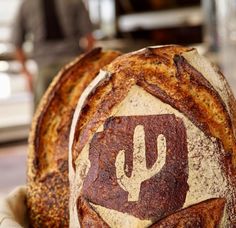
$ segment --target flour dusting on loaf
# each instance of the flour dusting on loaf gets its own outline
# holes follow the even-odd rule
[[[232,227],[236,224],[235,201],[235,159],[236,151],[234,133],[234,117],[231,106],[235,101],[223,76],[193,49],[176,46],[153,47],[120,56],[104,68],[110,78],[105,83],[94,85],[93,92],[86,92],[78,102],[79,105],[73,120],[75,124],[71,134],[70,166],[75,170],[70,175],[71,194],[70,199],[71,207],[70,211],[71,227],[85,226],[122,227],[163,227],[163,224],[178,227],[189,226],[214,227],[218,226],[227,227]]]

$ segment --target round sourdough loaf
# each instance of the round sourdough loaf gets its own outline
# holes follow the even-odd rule
[[[29,213],[30,227],[69,227],[69,213],[68,206],[69,192],[68,169],[68,154],[69,132],[73,114],[77,101],[83,90],[98,73],[101,67],[109,63],[120,54],[114,51],[103,51],[98,48],[78,58],[63,69],[53,81],[43,98],[35,115],[31,129],[29,141],[28,172],[27,204]]]
[[[236,169],[236,143],[235,139],[236,119],[236,102],[223,75],[203,57],[199,55],[195,49],[178,46],[165,46],[163,47],[150,47],[118,57],[105,67],[94,79],[84,91],[78,100],[70,130],[69,149],[70,215],[70,227],[193,227],[204,227],[208,228],[219,227],[236,227]]]

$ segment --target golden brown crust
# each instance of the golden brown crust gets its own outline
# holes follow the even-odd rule
[[[230,91],[227,91],[227,97],[223,99],[219,92],[201,72],[196,69],[188,62],[184,56],[185,53],[193,51],[194,49],[177,46],[167,46],[160,48],[147,48],[140,51],[124,55],[117,58],[104,68],[109,73],[109,79],[98,85],[94,91],[89,95],[85,101],[78,120],[74,139],[73,158],[73,164],[76,168],[76,161],[79,165],[79,160],[82,150],[89,154],[88,163],[93,165],[89,169],[83,183],[88,183],[87,188],[80,191],[78,197],[87,197],[88,201],[95,203],[96,197],[91,200],[95,194],[96,189],[101,189],[103,196],[107,196],[109,203],[114,199],[115,191],[113,191],[115,187],[121,192],[126,195],[127,210],[114,208],[114,204],[106,205],[101,201],[97,203],[102,207],[133,215],[139,219],[156,219],[155,215],[150,215],[140,216],[141,210],[138,206],[142,199],[138,198],[135,202],[127,202],[128,195],[120,185],[118,186],[118,179],[114,162],[116,163],[117,153],[123,149],[112,150],[110,141],[113,136],[117,142],[111,128],[111,138],[101,137],[101,145],[108,148],[96,151],[96,147],[92,144],[96,141],[99,134],[96,133],[99,127],[104,126],[103,133],[106,129],[106,122],[115,111],[117,106],[123,101],[134,86],[137,85],[150,94],[164,103],[169,105],[187,118],[193,124],[204,133],[205,137],[216,139],[217,149],[214,153],[220,155],[220,166],[218,171],[226,178],[227,186],[231,195],[227,199],[227,206],[226,210],[231,224],[236,224],[234,207],[235,203],[234,197],[236,184],[235,179],[236,152],[235,129],[235,115],[232,111],[230,105],[235,104],[235,100]],[[111,181],[107,186],[112,186],[111,197],[108,193],[109,188],[105,186],[105,181],[107,175]],[[94,183],[98,182],[100,177],[104,178],[93,190]],[[172,175],[173,167],[166,170]],[[94,164],[92,159],[96,160],[98,165],[94,168]],[[90,186],[92,192],[86,192]],[[146,203],[146,212],[149,212],[148,206]],[[119,133],[127,134],[122,129]],[[126,154],[126,161],[131,156]],[[107,161],[102,158],[108,155],[111,157],[106,157]],[[83,149],[89,145],[88,151]],[[137,203],[137,207],[133,208],[134,203]],[[175,205],[175,201],[173,201],[171,206]],[[197,156],[202,156],[199,151]],[[162,190],[168,192],[168,188]],[[169,214],[174,213],[170,209]],[[168,194],[164,192],[161,196]],[[231,110],[227,110],[228,105]],[[127,129],[130,125],[125,125]],[[101,169],[103,173],[98,173]],[[157,219],[162,219],[160,215]],[[163,216],[169,215],[162,213]],[[171,190],[175,189],[170,187]]]
[[[69,186],[68,177],[68,140],[71,121],[76,104],[79,97],[84,89],[97,74],[102,67],[110,62],[120,54],[114,51],[109,51],[103,52],[98,48],[78,58],[73,62],[65,67],[54,80],[45,94],[34,117],[29,140],[28,171],[28,204],[30,219],[32,227],[68,227],[68,218],[69,214],[68,209]]]
[[[192,51],[193,49],[176,46],[169,46],[160,48],[147,48],[141,51],[120,56],[105,68],[111,75],[110,80],[97,87],[96,91],[87,100],[78,124],[75,141],[78,141],[74,154],[74,159],[76,158],[87,141],[89,136],[93,134],[97,127],[101,125],[109,115],[114,107],[124,99],[131,87],[136,84],[142,87],[148,92],[174,107],[178,110],[183,113],[199,127],[208,134],[221,140],[227,153],[227,156],[232,156],[232,162],[236,165],[236,144],[232,124],[235,120],[231,120],[224,103],[218,93],[203,76],[190,65],[187,62],[182,55],[182,53]],[[236,102],[231,96],[231,104]]]

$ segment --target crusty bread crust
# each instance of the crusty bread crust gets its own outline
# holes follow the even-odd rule
[[[182,53],[193,51],[193,49],[176,46],[168,46],[160,48],[147,48],[138,52],[133,53],[120,56],[104,69],[111,75],[110,79],[101,85],[99,85],[94,93],[90,95],[81,113],[77,128],[75,139],[78,143],[74,155],[74,161],[87,141],[89,136],[100,126],[109,115],[114,107],[125,97],[132,86],[136,84],[142,87],[151,94],[174,107],[178,110],[182,112],[206,133],[221,140],[229,156],[232,156],[232,161],[236,166],[236,148],[233,123],[235,123],[235,115],[231,118],[222,99],[217,92],[206,79],[185,60]],[[229,106],[235,108],[236,104],[231,92],[229,90],[230,97],[228,98]]]
[[[222,216],[223,216],[225,203],[224,199],[212,199],[192,206],[187,209],[184,209],[166,218],[165,218],[151,226],[150,228],[164,228],[173,227],[177,228],[198,227],[202,227],[211,228],[220,227],[220,224]]]
[[[69,227],[69,208],[68,153],[73,152],[70,166],[73,170],[70,175],[72,206],[75,206],[82,227],[108,227],[112,224],[124,220],[135,221],[141,226],[166,227],[170,226],[181,227],[195,226],[204,227],[212,227],[226,225],[232,228],[236,223],[236,201],[235,197],[236,179],[236,102],[223,76],[214,68],[214,73],[210,73],[211,79],[206,71],[212,69],[196,60],[196,50],[179,46],[167,46],[163,47],[151,47],[117,57],[121,54],[113,51],[102,52],[100,48],[80,57],[63,69],[53,81],[43,98],[35,115],[29,140],[28,175],[28,182],[27,203],[32,227]],[[194,197],[186,203],[187,195],[192,183],[189,177],[191,160],[188,156],[189,151],[186,126],[186,118],[198,131],[203,133],[204,143],[209,142],[214,149],[203,151],[199,150],[195,156],[201,157],[209,152],[217,162],[212,165],[214,175],[219,175],[219,183],[222,183],[222,188],[215,183],[203,182],[210,186],[209,198],[194,202]],[[124,183],[118,184],[118,177],[114,170],[120,169],[121,179],[125,176],[131,178],[134,164],[131,145],[141,148],[140,144],[135,143],[136,138],[132,136],[135,128],[139,142],[143,133],[136,129],[137,123],[145,128],[147,134],[146,143],[142,149],[150,151],[145,158],[146,164],[144,171],[149,172],[159,158],[160,168],[156,176],[145,176],[141,192],[141,181],[138,196],[130,194],[131,202],[127,201],[127,193],[124,186],[129,187]],[[130,95],[130,91],[139,91],[141,95],[145,93],[176,111],[177,115],[170,113],[156,113],[146,116],[144,112],[137,116],[113,116],[118,110],[120,104]],[[74,112],[84,90],[96,76],[101,68],[107,72],[106,76],[93,85],[93,89],[82,100],[78,117]],[[162,133],[168,143],[173,135],[172,144],[156,144],[156,137]],[[121,143],[126,149],[126,167],[122,164],[120,154],[124,153],[123,148],[118,149]],[[72,120],[76,116],[75,132],[70,132]],[[68,149],[69,136],[73,133],[72,150]],[[166,150],[166,162],[162,163],[160,153]],[[209,164],[199,174],[204,178],[205,173],[212,160],[208,160]],[[115,220],[118,215],[120,220],[110,222],[109,217]],[[212,198],[213,191],[219,191],[217,195]],[[157,127],[151,123],[161,123]],[[132,187],[129,192],[138,190]],[[174,141],[176,133],[179,140]],[[70,224],[73,228],[79,224]],[[82,173],[77,175],[78,168]],[[172,200],[166,197],[171,194]],[[193,185],[199,184],[197,179]],[[200,149],[208,147],[203,145]],[[146,174],[142,171],[139,175]],[[78,181],[84,186],[79,186]]]
[[[59,72],[44,95],[41,101],[33,120],[29,140],[28,163],[28,179],[27,204],[29,209],[30,221],[32,227],[68,227],[69,218],[68,204],[69,192],[68,169],[68,142],[69,132],[72,116],[78,99],[84,89],[97,74],[102,67],[121,54],[115,51],[102,51],[99,47],[76,59]]]
[[[93,143],[101,137],[102,145],[107,146],[104,138],[95,132],[100,132],[99,127],[104,126],[104,131],[107,130],[110,119],[118,106],[125,98],[133,86],[137,85],[144,90],[164,103],[169,105],[182,114],[188,119],[209,138],[214,138],[218,142],[219,148],[223,147],[220,156],[221,172],[223,172],[227,180],[228,187],[232,189],[232,194],[227,200],[226,209],[224,207],[224,201],[220,200],[206,202],[219,209],[214,225],[218,225],[221,221],[222,211],[226,210],[229,217],[227,224],[236,225],[235,206],[235,188],[236,184],[235,180],[236,152],[235,127],[236,127],[235,110],[236,102],[223,76],[217,75],[223,85],[221,89],[226,90],[226,97],[222,97],[220,92],[198,69],[193,67],[185,57],[186,52],[193,56],[195,49],[176,46],[167,46],[157,48],[153,47],[148,48],[135,52],[123,55],[117,58],[104,68],[107,72],[108,78],[98,85],[85,99],[78,119],[74,136],[73,157],[73,166],[76,170],[80,160],[80,156],[87,146],[90,145],[89,155],[89,159],[93,159],[92,154],[94,147]],[[95,226],[102,221],[93,218],[92,214],[94,208],[89,210],[85,208],[84,204],[80,204],[81,200],[94,203],[91,199],[96,193],[91,190],[91,185],[100,178],[99,174],[92,172],[93,167],[87,166],[82,170],[84,179],[86,176],[88,167],[91,171],[88,175],[87,182],[90,190],[77,187],[80,191],[72,191],[73,198],[78,197],[77,209],[80,215],[82,227],[86,226],[81,215],[90,215],[91,222]],[[204,221],[200,222],[200,227],[208,227],[209,213],[206,212]],[[132,207],[131,211],[133,216],[139,215],[139,209]],[[98,163],[97,167],[103,168],[106,164],[96,157]],[[144,217],[155,221],[155,216],[148,217],[148,210]],[[106,189],[102,184],[95,189]],[[104,195],[109,194],[105,190],[101,190]],[[193,211],[199,214],[198,210],[193,207]],[[118,208],[124,213],[128,210]],[[118,139],[117,134],[112,137]],[[78,181],[72,177],[72,181]],[[114,208],[110,204],[108,208]],[[116,155],[112,154],[111,157]]]

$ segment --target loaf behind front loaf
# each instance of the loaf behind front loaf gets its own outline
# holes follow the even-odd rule
[[[69,191],[68,168],[68,154],[69,132],[72,117],[77,101],[83,90],[97,74],[102,67],[110,62],[120,54],[114,51],[102,51],[99,47],[78,58],[64,68],[53,81],[43,98],[35,115],[32,126],[29,142],[28,169],[27,203],[30,219],[30,223],[32,227],[69,227],[69,212],[68,207]]]

